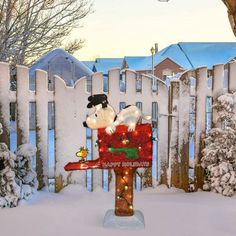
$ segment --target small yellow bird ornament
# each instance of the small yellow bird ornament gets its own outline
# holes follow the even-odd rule
[[[86,147],[80,147],[79,151],[77,153],[76,151],[76,156],[80,158],[80,162],[83,162],[81,163],[85,162],[89,151],[88,150]]]

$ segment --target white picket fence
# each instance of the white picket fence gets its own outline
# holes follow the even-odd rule
[[[188,190],[189,166],[189,160],[190,98],[195,97],[196,102],[195,115],[196,119],[195,126],[195,185],[201,188],[203,179],[203,171],[200,166],[202,144],[201,137],[206,133],[206,99],[211,96],[214,100],[219,94],[229,91],[236,91],[236,61],[225,65],[216,65],[211,71],[204,67],[184,72],[178,81],[172,81],[169,89],[163,82],[158,80],[157,91],[153,91],[150,77],[145,75],[141,76],[142,84],[142,91],[137,91],[136,83],[139,76],[135,71],[125,70],[126,87],[125,92],[120,92],[120,69],[113,69],[109,71],[109,90],[107,94],[109,102],[118,113],[120,103],[133,104],[142,104],[142,110],[144,114],[152,114],[153,120],[157,120],[158,142],[154,142],[154,155],[158,158],[153,162],[157,175],[153,175],[153,184],[160,183],[171,185]],[[17,111],[17,145],[29,142],[29,102],[36,102],[36,141],[37,149],[36,166],[40,187],[48,185],[48,102],[54,102],[55,112],[55,186],[57,193],[64,186],[70,183],[79,183],[83,185],[88,185],[88,175],[92,181],[91,186],[103,186],[103,170],[94,170],[89,172],[75,171],[70,173],[64,172],[64,165],[70,161],[76,161],[75,153],[82,146],[86,146],[87,140],[91,141],[91,147],[89,159],[98,159],[98,153],[95,143],[97,139],[97,132],[93,130],[90,138],[87,131],[82,124],[86,117],[91,112],[87,107],[87,98],[92,94],[103,93],[103,74],[95,73],[92,78],[92,93],[86,92],[86,77],[80,78],[73,87],[67,87],[62,79],[55,75],[55,92],[48,91],[48,82],[47,73],[41,70],[36,70],[36,91],[29,91],[29,71],[27,67],[17,65],[17,87],[16,92],[10,90],[10,79],[9,64],[0,62],[0,121],[3,125],[5,133],[0,136],[0,141],[10,145],[9,133],[10,103],[16,103]],[[208,77],[212,77],[213,87],[208,86]],[[192,86],[190,82],[192,78],[196,78],[196,86]],[[216,125],[215,114],[213,110],[213,124]],[[224,89],[225,75],[227,75],[227,85]]]
[[[28,68],[21,66],[17,66],[17,87],[16,92],[10,91],[10,84],[9,65],[5,63],[0,63],[0,121],[3,125],[5,132],[0,138],[0,142],[6,142],[9,146],[9,121],[10,115],[9,106],[11,102],[16,103],[17,111],[17,145],[29,142],[29,102],[36,102],[36,141],[37,149],[36,166],[40,187],[48,184],[48,102],[54,102],[55,112],[55,179],[56,191],[60,191],[62,187],[69,183],[78,183],[86,185],[87,179],[86,172],[80,171],[70,173],[64,172],[64,165],[70,161],[76,161],[75,154],[78,150],[80,146],[85,146],[87,138],[86,131],[82,124],[86,117],[91,111],[87,109],[88,98],[91,94],[86,91],[86,77],[82,78],[77,81],[74,87],[67,87],[61,78],[55,76],[55,92],[48,91],[48,82],[47,73],[40,70],[36,71],[36,91],[29,91],[29,73]],[[109,102],[118,112],[120,102],[131,104],[142,103],[142,109],[144,114],[153,114],[152,110],[153,104],[158,104],[158,112],[168,115],[168,87],[160,82],[158,85],[158,93],[152,91],[150,78],[146,76],[142,76],[142,91],[136,92],[136,82],[137,74],[133,71],[125,70],[126,86],[126,91],[121,93],[119,89],[120,77],[120,69],[114,69],[109,72],[109,90],[107,94]],[[158,132],[162,137],[158,143],[157,151],[158,161],[157,167],[167,166],[168,158],[168,120],[168,116],[163,116],[158,119],[159,125]],[[92,76],[92,94],[103,93],[103,74],[97,73]],[[98,152],[95,143],[97,139],[97,132],[93,130],[91,140],[92,143],[90,153],[92,154],[91,159],[98,159]],[[103,186],[102,170],[93,170],[93,185],[98,185]],[[166,173],[158,170],[159,176],[153,179],[161,179]]]

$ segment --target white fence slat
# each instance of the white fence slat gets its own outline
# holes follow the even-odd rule
[[[143,75],[142,78],[142,92],[139,98],[139,101],[142,102],[142,111],[144,115],[152,115],[152,102],[158,102],[158,99],[157,94],[153,93],[152,93],[151,89],[151,85],[150,78],[147,76]],[[151,123],[147,121],[146,121],[144,122]],[[136,96],[135,94],[134,96]],[[159,104],[158,105],[159,107]]]
[[[234,61],[230,63],[229,64],[229,91],[232,92],[236,92],[236,62]]]
[[[159,182],[162,184],[167,184],[168,180],[168,176],[167,172],[168,166],[168,122],[169,116],[168,91],[168,87],[164,84],[162,82],[158,81],[158,100],[157,98],[158,104],[158,139],[159,137],[158,146],[158,168]]]
[[[80,146],[86,146],[86,130],[83,126],[83,122],[86,118],[86,115],[88,112],[86,108],[88,95],[90,95],[85,91],[86,83],[86,77],[81,78],[76,82],[75,87],[66,87],[65,82],[60,78],[56,76],[55,79],[55,146],[56,168],[56,191],[58,192],[64,186],[69,183],[77,183],[81,184],[85,186],[86,178],[86,173],[82,171],[78,171],[68,172],[64,171],[64,166],[69,162],[77,161],[78,160],[75,154],[79,149]]]
[[[107,95],[108,95],[108,100],[109,102],[115,110],[117,112],[119,112],[119,102],[123,102],[125,94],[120,92],[119,85],[120,87],[120,70],[118,69],[113,69],[108,72],[109,77],[109,91]]]
[[[202,141],[205,134],[206,126],[206,106],[207,92],[208,94],[207,87],[207,67],[202,67],[197,70],[196,92],[197,97],[196,100],[196,108],[195,137],[195,153],[194,157],[195,161],[194,160],[195,166],[195,173],[196,189],[201,188],[202,188],[203,184],[202,177],[203,171],[201,165],[200,167],[201,161],[201,152],[203,147],[202,146]]]
[[[169,182],[168,184],[170,187],[173,186],[179,189],[180,185],[180,157],[178,151],[178,144],[179,124],[178,114],[179,106],[178,108],[179,94],[179,81],[173,81],[172,83],[171,81],[170,92],[170,111],[171,115],[170,120],[169,126],[170,125],[169,156],[169,175],[171,175],[168,180]]]
[[[36,128],[36,137],[37,153],[36,166],[37,174],[39,182],[39,188],[41,188],[46,185],[47,187],[48,177],[48,77],[47,72],[41,70],[37,70],[36,73]]]
[[[2,124],[4,132],[0,135],[0,142],[3,142],[10,146],[10,137],[9,130],[10,110],[10,96],[9,92],[10,88],[10,75],[9,66],[7,63],[1,62],[0,63],[0,72],[1,70],[0,77],[0,123]]]
[[[181,158],[181,179],[180,177],[181,184],[181,188],[182,188],[186,191],[188,191],[188,181],[189,159],[189,120],[190,98],[190,79],[192,72],[191,74],[191,71],[183,74],[180,79],[180,86],[179,107],[178,113],[179,117],[179,148],[179,154]]]
[[[196,123],[195,130],[196,128],[195,139],[195,163],[198,163],[199,161],[199,152],[201,136],[203,134],[205,134],[206,124],[206,108],[207,88],[207,69],[205,66],[204,68],[200,68],[198,71],[198,74],[196,90],[197,97],[196,102]]]
[[[129,95],[135,95],[136,97],[136,80],[137,76],[136,72],[128,70],[125,71],[126,83],[126,91],[125,91],[128,96],[126,97],[131,101],[126,103],[133,104],[134,104],[134,99],[129,97],[131,96]],[[134,98],[137,99],[137,97]]]
[[[27,67],[23,66],[17,66],[17,90],[16,94],[17,98],[17,145],[23,144],[25,143],[29,143],[29,103],[30,99],[29,82],[29,70]]]
[[[102,73],[95,73],[92,77],[92,94],[100,94],[104,93],[103,90],[103,84],[104,82]],[[98,186],[102,187],[103,180],[102,175],[102,171],[100,170],[92,170],[93,174],[93,186]],[[97,138],[97,130],[93,130],[92,133],[92,146],[93,148],[92,153],[93,159],[95,159],[99,158],[98,147],[95,147],[95,145]],[[95,111],[94,110],[92,107],[92,109],[88,109],[90,114]],[[86,106],[88,105],[86,104],[85,104]],[[109,99],[108,101],[110,102]]]
[[[224,65],[220,64],[221,65],[217,65],[213,66],[213,93],[212,91],[213,99],[213,104],[217,98],[218,97],[224,93],[225,91],[223,87],[224,81]],[[215,109],[213,109],[213,126],[218,126],[216,118],[217,118],[217,113]]]

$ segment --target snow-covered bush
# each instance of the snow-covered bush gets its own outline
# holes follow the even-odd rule
[[[36,178],[36,174],[32,167],[32,157],[35,156],[36,148],[32,145],[28,144],[20,145],[17,151],[16,155],[10,151],[5,143],[0,143],[0,207],[13,207],[17,206],[20,199],[26,199],[36,190],[38,186],[38,182]],[[0,123],[0,135],[2,132],[2,127]]]
[[[19,185],[16,183],[15,174],[15,163],[16,157],[13,153],[9,151],[7,145],[4,143],[0,143],[0,207],[13,207],[17,206],[20,195],[21,190]]]
[[[37,176],[36,173],[32,167],[32,159],[35,155],[37,150],[36,147],[30,144],[24,144],[18,147],[16,154],[16,167],[15,165],[16,180],[17,184],[21,187],[21,198],[28,199],[29,196],[37,190],[38,186]]]
[[[214,107],[216,109],[218,117],[217,116],[217,121],[221,124],[221,128],[212,128],[207,135],[205,142],[206,146],[203,150],[202,166],[205,168],[206,174],[205,182],[203,188],[205,190],[212,191],[223,194],[225,196],[232,196],[236,189],[236,125],[236,121],[234,112],[235,100],[236,94],[225,94],[218,98]]]

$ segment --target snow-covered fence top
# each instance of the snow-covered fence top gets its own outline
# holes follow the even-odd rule
[[[56,191],[60,191],[62,187],[70,183],[80,183],[84,185],[88,183],[86,172],[75,172],[67,174],[64,170],[64,165],[70,161],[75,161],[75,154],[78,150],[80,146],[86,146],[88,138],[91,143],[90,158],[94,159],[98,158],[98,153],[95,144],[97,137],[97,132],[93,131],[91,135],[87,133],[92,132],[85,129],[82,124],[86,117],[91,112],[87,108],[87,98],[92,94],[103,93],[103,75],[100,73],[95,73],[92,77],[92,92],[88,93],[86,88],[87,86],[85,77],[79,79],[73,87],[67,87],[61,78],[55,76],[55,91],[48,91],[48,76],[46,72],[41,70],[36,70],[36,91],[29,90],[29,72],[27,67],[21,66],[17,66],[17,87],[16,92],[10,90],[10,72],[8,63],[0,63],[0,121],[3,125],[5,133],[0,136],[0,141],[10,145],[9,132],[10,110],[10,102],[16,103],[17,111],[17,145],[29,142],[29,102],[36,102],[36,143],[37,147],[36,170],[40,188],[48,184],[48,102],[54,102],[55,112],[55,180]],[[120,91],[120,69],[113,69],[109,71],[109,82],[107,95],[109,102],[114,108],[118,112],[122,104],[139,104],[142,108],[143,113],[152,115],[154,121],[158,121],[158,133],[160,137],[159,143],[155,142],[154,155],[158,157],[158,162],[154,167],[162,170],[157,171],[159,180],[166,184],[167,181],[168,149],[168,87],[162,82],[158,81],[158,91],[153,91],[150,78],[147,76],[141,76],[142,84],[141,91],[137,89],[136,83],[139,76],[133,71],[127,70],[123,73],[125,77],[126,87],[125,92]],[[102,185],[102,171],[93,170],[93,185]],[[157,113],[166,114],[158,117]],[[153,180],[157,180],[157,176],[153,176]]]

